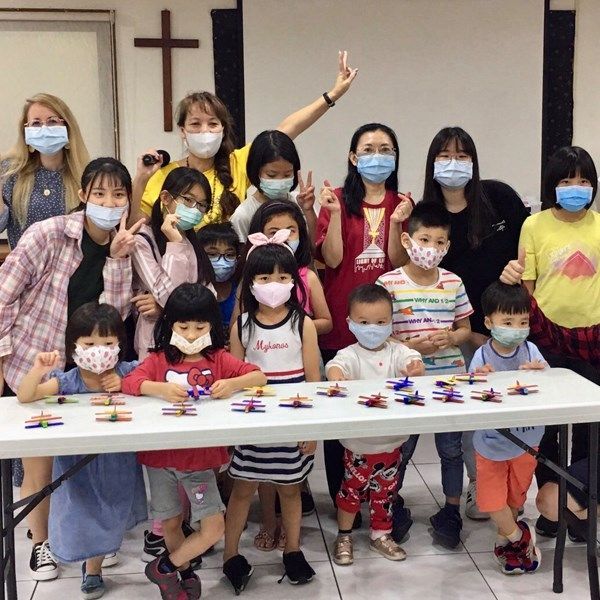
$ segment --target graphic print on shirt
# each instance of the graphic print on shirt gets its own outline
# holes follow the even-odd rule
[[[363,207],[364,216],[363,249],[360,255],[355,258],[354,268],[354,272],[365,272],[378,269],[383,269],[385,264],[386,256],[384,249],[385,243],[385,208],[377,208]]]
[[[196,367],[192,367],[188,372],[179,372],[172,370],[168,370],[165,375],[165,381],[171,383],[176,383],[185,386],[198,386],[202,388],[210,387],[214,383],[215,379],[211,369],[203,369],[201,370]]]
[[[565,276],[570,279],[575,279],[579,277],[583,277],[587,278],[596,276],[597,269],[592,258],[587,257],[585,250],[574,245],[568,245],[555,250],[549,254],[549,260],[554,272]]]

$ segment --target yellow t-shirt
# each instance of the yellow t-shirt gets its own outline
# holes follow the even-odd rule
[[[522,226],[519,245],[526,250],[526,259],[523,280],[535,280],[535,288],[534,295],[540,307],[549,319],[559,325],[566,327],[586,327],[600,323],[600,214],[589,209],[582,220],[572,223],[557,220],[550,208],[527,218]]]
[[[230,189],[239,199],[242,203],[245,199],[247,190],[251,185],[246,172],[246,168],[250,146],[249,144],[241,148],[234,150],[230,155],[230,167],[233,183]],[[176,168],[182,166],[175,161],[157,171],[148,181],[142,197],[141,208],[147,215],[151,214],[152,208],[160,193],[163,184],[168,174]],[[223,192],[224,188],[217,176],[216,169],[212,168],[203,172],[209,182],[213,194],[212,206],[197,229],[211,223],[218,223],[222,221],[222,210],[220,202],[220,197]]]

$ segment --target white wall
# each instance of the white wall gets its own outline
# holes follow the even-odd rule
[[[349,141],[354,129],[365,122],[378,121],[392,125],[400,140],[400,189],[421,196],[425,158],[431,139],[442,126],[458,124],[474,137],[480,158],[482,176],[502,179],[513,185],[522,196],[539,196],[540,171],[544,0],[379,0],[373,3],[362,0],[252,0],[244,3],[246,130],[249,138],[266,128],[272,128],[293,109],[312,100],[332,85],[336,69],[337,49],[348,48],[352,65],[361,69],[352,90],[316,126],[297,140],[304,169],[313,168],[321,182],[324,176],[339,184],[343,178]]]

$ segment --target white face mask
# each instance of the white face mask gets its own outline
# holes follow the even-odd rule
[[[170,342],[170,344],[174,346],[184,354],[189,355],[198,354],[205,348],[212,344],[212,340],[210,331],[203,335],[197,338],[192,342],[190,342],[185,338],[173,330]]]
[[[110,231],[118,226],[125,211],[128,210],[128,206],[118,207],[107,207],[95,204],[91,202],[86,203],[85,213],[88,219],[100,229],[107,231]]]
[[[86,348],[76,344],[73,360],[78,367],[96,374],[100,374],[113,368],[117,365],[120,349],[118,345],[114,346],[95,345]]]
[[[223,132],[214,133],[210,132],[198,133],[192,133],[185,131],[185,144],[189,151],[196,157],[205,159],[214,157],[217,153],[221,145],[223,138]]]

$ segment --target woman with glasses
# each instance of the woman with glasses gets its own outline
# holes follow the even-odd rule
[[[68,106],[59,98],[50,94],[40,93],[26,100],[19,121],[17,142],[0,164],[0,231],[7,230],[10,248],[14,248],[25,230],[33,223],[52,217],[66,214],[79,205],[78,190],[82,172],[89,159],[77,122]]]
[[[211,209],[201,225],[219,222],[228,221],[240,202],[244,201],[250,183],[246,171],[250,144],[239,149],[235,148],[232,118],[226,106],[219,98],[208,92],[195,92],[187,96],[180,102],[176,112],[176,121],[188,156],[162,168],[162,157],[153,149],[146,152],[156,156],[156,165],[144,166],[140,157],[138,161],[138,174],[134,182],[134,201],[145,214],[149,215],[167,174],[177,166],[187,166],[201,171],[207,178],[211,187]],[[293,139],[310,127],[332,107],[347,92],[358,71],[347,66],[347,52],[339,52],[339,70],[333,88],[308,105],[286,117],[276,128]]]

